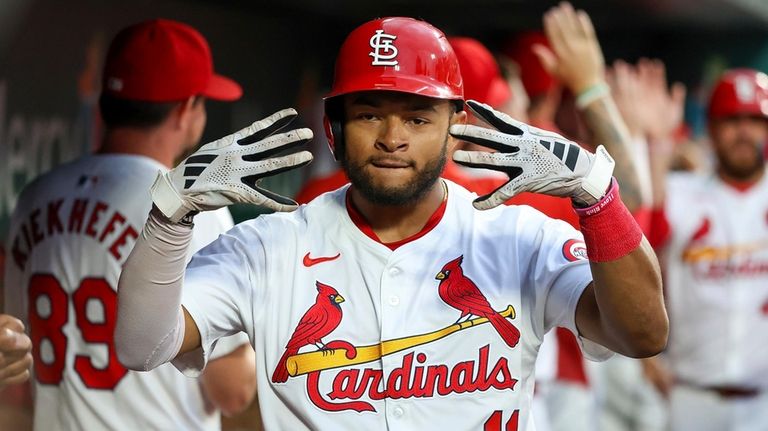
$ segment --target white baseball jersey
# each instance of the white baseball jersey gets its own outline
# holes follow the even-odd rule
[[[7,309],[24,320],[33,342],[34,369],[35,428],[39,430],[98,430],[102,429],[213,430],[220,428],[219,413],[205,401],[198,380],[186,378],[169,364],[147,373],[128,371],[118,361],[113,343],[113,331],[116,320],[116,288],[121,268],[142,228],[152,203],[148,191],[158,170],[166,168],[154,160],[137,155],[93,155],[59,167],[33,182],[21,195],[11,221],[5,284]],[[197,216],[192,248],[198,249],[232,226],[231,216],[225,210]],[[230,351],[242,342],[229,340],[226,347]]]
[[[243,330],[248,333],[256,349],[259,400],[265,428],[276,430],[326,429],[457,429],[500,430],[533,429],[530,417],[534,361],[544,333],[555,325],[575,330],[575,306],[591,276],[581,235],[564,222],[553,220],[528,207],[501,207],[480,213],[470,205],[475,195],[448,181],[449,197],[425,230],[393,250],[373,238],[374,233],[345,202],[348,186],[323,195],[292,213],[267,215],[238,226],[195,255],[186,272],[182,303],[197,323],[204,348],[178,357],[173,364],[192,375],[203,367],[208,353],[218,337]],[[604,349],[583,339],[588,351],[599,357],[610,354]]]
[[[681,380],[701,386],[719,385],[768,388],[768,176],[744,192],[725,184],[714,175],[678,174],[670,177],[665,210],[672,232],[668,243],[665,284],[671,327],[668,351],[674,373]]]

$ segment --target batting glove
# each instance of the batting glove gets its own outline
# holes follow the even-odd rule
[[[298,206],[295,201],[261,188],[258,183],[263,178],[311,163],[312,155],[306,150],[278,157],[272,157],[279,153],[300,146],[311,140],[313,136],[311,129],[303,128],[275,134],[297,116],[297,112],[291,108],[282,110],[235,133],[204,145],[175,168],[165,173],[160,172],[151,189],[152,198],[156,207],[173,222],[178,222],[189,213],[213,210],[236,203],[250,203],[264,206],[276,211],[290,211]]]
[[[571,198],[577,206],[590,206],[596,203],[603,197],[611,182],[615,162],[601,144],[594,155],[558,134],[533,127],[518,121],[484,104],[471,100],[466,103],[474,114],[496,129],[463,124],[450,126],[450,134],[456,138],[494,149],[499,152],[465,151],[455,151],[453,158],[459,164],[472,167],[486,168],[506,173],[511,179],[492,193],[477,198],[472,205],[482,210],[498,206],[520,192],[526,191]]]

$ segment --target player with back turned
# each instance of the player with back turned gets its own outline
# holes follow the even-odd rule
[[[155,205],[121,275],[116,340],[120,359],[133,369],[150,369],[169,361],[190,375],[204,368],[215,339],[244,329],[255,343],[260,403],[266,429],[530,429],[534,359],[544,333],[557,325],[571,330],[595,360],[611,355],[609,349],[631,356],[655,355],[666,344],[667,324],[656,258],[620,198],[612,174],[613,161],[601,146],[594,155],[558,135],[531,127],[472,100],[465,104],[459,65],[444,34],[425,22],[405,17],[372,20],[353,30],[340,49],[332,91],[326,99],[327,133],[332,149],[352,183],[302,206],[261,188],[256,179],[309,163],[311,156],[306,150],[277,157],[279,151],[300,145],[313,137],[307,128],[279,132],[297,113],[285,109],[236,133],[208,144],[170,173],[158,175],[152,188]],[[249,202],[287,213],[265,216],[239,225],[196,255],[186,270],[183,260],[195,214],[235,202]],[[479,197],[438,176],[457,138],[493,148],[497,153],[457,151],[453,159],[462,164],[504,171],[511,179],[492,194]],[[564,222],[549,219],[531,208],[499,205],[521,190],[571,197],[579,213],[583,236]],[[491,127],[466,126],[465,106]],[[211,159],[203,172],[188,172],[190,159]]]
[[[146,191],[155,172],[168,170],[176,161],[196,148],[206,122],[205,99],[233,101],[243,93],[237,83],[214,73],[207,41],[192,27],[170,20],[151,20],[124,29],[113,39],[105,64],[100,110],[107,129],[99,152],[58,167],[25,187],[11,220],[10,241],[5,280],[7,307],[25,321],[31,337],[34,357],[34,427],[39,430],[159,429],[220,430],[218,407],[229,414],[246,407],[255,392],[252,351],[242,333],[223,340],[215,350],[216,359],[200,380],[186,378],[167,365],[147,374],[130,371],[118,361],[113,340],[117,306],[116,282],[152,204]],[[198,249],[232,226],[232,218],[225,210],[206,213],[194,231],[190,252]]]

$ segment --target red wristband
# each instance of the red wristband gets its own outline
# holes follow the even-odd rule
[[[574,208],[580,219],[581,231],[584,237],[589,260],[593,262],[605,262],[615,260],[625,256],[634,250],[639,246],[643,235],[639,226],[620,198],[618,183],[613,178],[611,185],[603,198],[595,205],[585,208]]]

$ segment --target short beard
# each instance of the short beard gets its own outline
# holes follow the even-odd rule
[[[754,163],[747,166],[741,166],[731,163],[727,156],[728,155],[719,155],[719,160],[720,170],[729,177],[738,181],[748,180],[764,168],[765,161],[763,157],[763,151],[761,146],[756,150]]]
[[[362,168],[371,162],[371,158],[360,165],[351,165],[345,153],[340,162],[352,185],[372,204],[384,206],[405,206],[417,202],[427,194],[439,178],[445,167],[447,159],[447,137],[439,157],[427,163],[417,174],[414,180],[400,187],[378,187],[374,185],[372,176]]]

